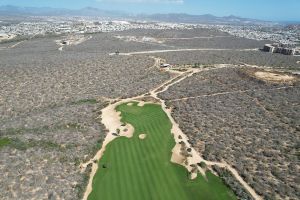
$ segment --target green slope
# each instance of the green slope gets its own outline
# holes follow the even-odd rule
[[[93,180],[93,189],[88,198],[90,200],[192,200],[190,199],[217,200],[236,199],[233,193],[223,184],[219,178],[210,173],[207,173],[207,180],[200,176],[194,180],[188,179],[188,175],[185,168],[170,162],[171,155],[171,151],[175,144],[174,140],[171,134],[171,124],[168,118],[159,105],[150,104],[140,107],[135,103],[132,107],[125,104],[118,106],[117,110],[122,112],[122,121],[130,124],[134,126],[135,130],[133,138],[119,137],[108,145],[104,154],[99,163],[99,168]],[[148,135],[144,140],[140,140],[138,136],[143,133]]]

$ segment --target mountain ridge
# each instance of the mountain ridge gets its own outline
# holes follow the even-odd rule
[[[153,14],[131,14],[121,11],[108,10],[104,10],[92,7],[87,7],[80,9],[74,10],[63,8],[39,7],[22,7],[7,5],[5,6],[0,6],[0,16],[86,16],[101,17],[118,18],[122,18],[138,20],[145,20],[162,22],[181,23],[197,23],[220,24],[260,24],[271,23],[271,22],[262,20],[252,19],[245,18],[232,15],[219,17],[211,14],[203,14],[195,15],[183,13],[169,13],[165,14],[161,13]]]

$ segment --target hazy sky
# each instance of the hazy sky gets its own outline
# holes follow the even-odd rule
[[[167,13],[176,12],[194,14],[211,14],[219,16],[235,15],[243,17],[271,20],[284,21],[300,21],[300,0],[0,0],[0,5],[10,5],[40,7],[46,7],[69,8],[76,9],[86,7],[88,6],[95,7],[102,9],[113,10],[120,10],[132,13]]]

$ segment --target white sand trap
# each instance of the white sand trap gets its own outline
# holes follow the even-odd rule
[[[269,72],[255,72],[255,76],[260,79],[268,81],[279,82],[287,82],[292,81],[296,78],[294,76],[281,74]]]
[[[139,139],[143,140],[144,139],[145,139],[147,135],[145,134],[140,134],[139,137]]]
[[[184,161],[185,161],[185,157],[182,155],[181,155],[180,151],[181,145],[177,143],[176,143],[175,147],[172,149],[172,153],[171,162],[181,165],[185,166]]]
[[[134,128],[131,124],[127,124],[121,128],[120,131],[119,135],[125,137],[129,138],[133,137],[134,129]]]
[[[128,103],[127,106],[132,106],[133,105],[132,101],[131,103]]]

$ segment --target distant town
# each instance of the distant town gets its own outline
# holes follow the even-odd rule
[[[292,54],[294,55],[299,54],[300,36],[300,29],[299,25],[292,26],[258,25],[227,25],[205,24],[172,23],[138,21],[122,21],[112,20],[94,17],[61,17],[57,16],[53,17],[45,16],[35,20],[34,18],[26,21],[22,21],[18,23],[9,23],[4,21],[0,21],[0,41],[7,40],[11,40],[14,38],[21,38],[51,35],[76,34],[88,34],[104,32],[115,32],[133,29],[151,29],[155,30],[182,29],[204,28],[217,30],[228,33],[233,36],[250,39],[259,40],[267,40],[275,42],[292,50],[291,52],[286,54]]]

